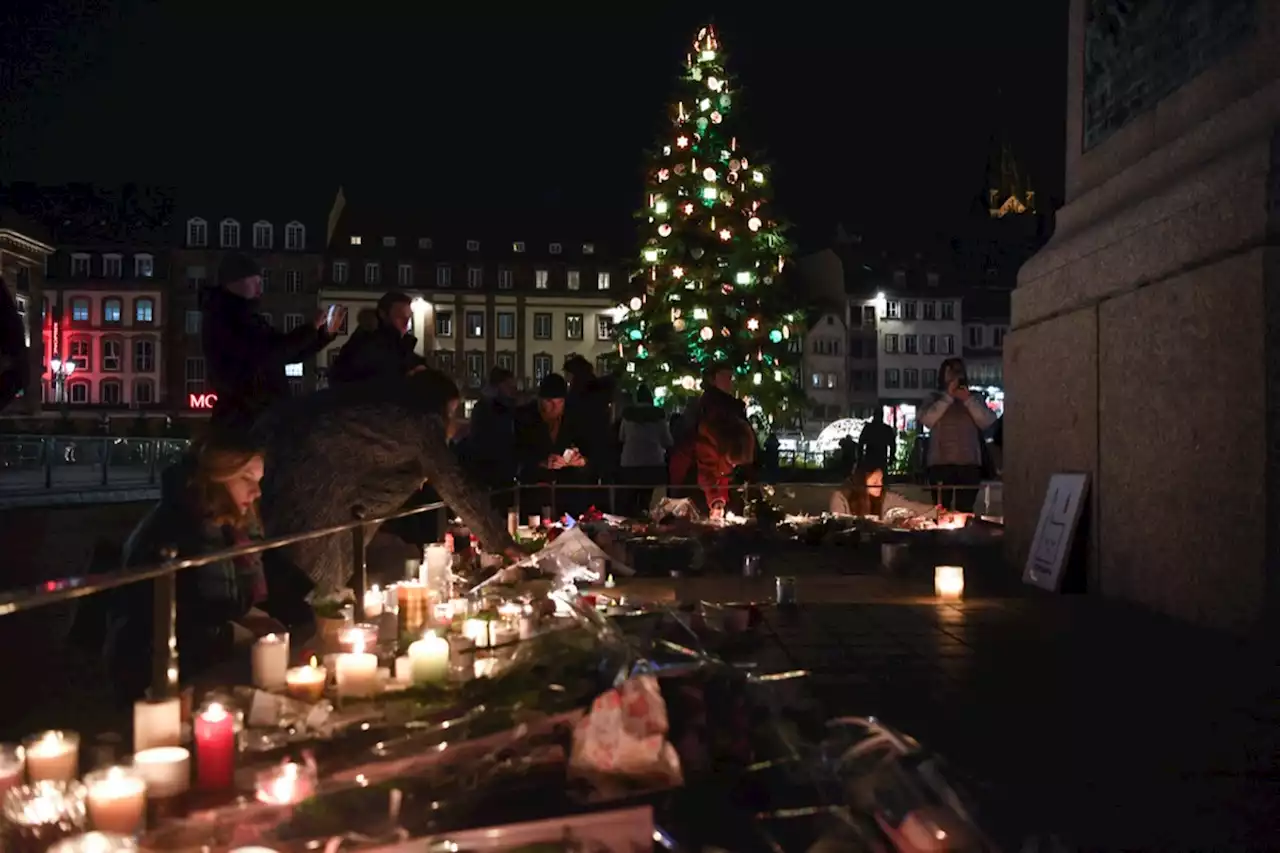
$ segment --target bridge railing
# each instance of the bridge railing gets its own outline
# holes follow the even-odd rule
[[[189,444],[189,440],[177,438],[64,435],[0,435],[0,493],[19,493],[55,490],[118,488],[140,488],[158,485],[161,472],[180,457]]]

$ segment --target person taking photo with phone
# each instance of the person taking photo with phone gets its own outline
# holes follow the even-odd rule
[[[938,504],[946,509],[964,513],[972,512],[978,486],[982,479],[982,456],[983,432],[995,422],[996,416],[979,395],[970,392],[963,359],[949,358],[942,362],[938,372],[938,388],[921,415],[920,422],[930,430],[926,460],[929,482],[938,487]]]

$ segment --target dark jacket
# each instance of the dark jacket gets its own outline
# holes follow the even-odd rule
[[[495,389],[486,387],[473,409],[470,420],[470,428],[466,441],[466,455],[473,468],[484,482],[491,486],[509,485],[516,474],[517,463],[516,450],[515,419],[516,402],[499,394]]]
[[[585,383],[585,387],[576,382],[567,395],[564,416],[569,425],[569,430],[578,441],[577,445],[584,455],[591,471],[597,474],[602,474],[612,470],[616,465],[618,450],[610,412],[613,396],[613,381],[606,377],[594,377]]]
[[[26,333],[15,301],[4,280],[0,278],[0,410],[4,409],[24,389],[28,368],[28,349],[26,343]]]
[[[303,398],[296,398],[272,411],[256,428],[267,449],[262,502],[263,523],[270,537],[293,534],[352,521],[357,508],[367,518],[399,510],[427,481],[491,552],[512,546],[503,522],[490,508],[487,491],[466,476],[447,443],[440,401],[428,399],[423,392],[425,376],[335,385]],[[282,557],[311,578],[322,596],[345,588],[352,569],[352,546],[349,532],[280,549]]]
[[[285,366],[315,355],[330,339],[327,331],[307,323],[287,333],[278,332],[259,314],[256,302],[244,299],[220,287],[204,291],[202,341],[209,386],[218,398],[211,417],[214,422],[248,427],[271,405],[290,396]]]
[[[570,419],[567,405],[557,434],[553,437],[548,426],[541,416],[537,400],[516,408],[514,415],[520,481],[528,483],[549,482],[560,473],[543,467],[542,463],[551,455],[563,454],[566,449],[575,447],[586,454],[581,435],[575,430],[576,424]],[[580,469],[561,469],[567,472],[577,473]]]
[[[392,326],[380,322],[374,329],[358,328],[343,346],[329,372],[329,378],[332,383],[355,382],[382,379],[403,378],[415,367],[426,365],[426,361],[415,353],[416,339],[413,335],[403,335]]]

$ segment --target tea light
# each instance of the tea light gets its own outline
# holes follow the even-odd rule
[[[86,774],[84,781],[87,791],[86,800],[89,818],[97,831],[132,835],[139,831],[143,823],[146,807],[146,781],[130,767],[113,766]]]
[[[469,618],[463,623],[462,634],[473,642],[476,648],[485,648],[491,645],[491,633],[492,623],[488,620],[476,618]]]
[[[78,773],[79,733],[67,731],[47,731],[29,738],[24,743],[28,777],[32,783],[45,781],[62,782],[74,780]]]
[[[377,672],[378,668],[376,655],[364,652],[364,643],[358,639],[350,652],[337,655],[335,663],[336,685],[339,698],[369,697],[376,693],[378,685]]]
[[[117,833],[99,832],[88,832],[60,841],[48,848],[48,853],[118,853],[118,851],[136,851],[139,847],[132,836]]]
[[[935,594],[939,599],[948,600],[958,600],[962,598],[965,584],[963,567],[957,566],[936,566],[935,571]]]
[[[159,700],[141,700],[135,703],[133,728],[135,752],[162,746],[177,746],[181,743],[182,715],[181,698],[175,697]]]
[[[148,799],[164,799],[186,794],[190,787],[190,753],[185,747],[168,746],[149,749],[135,753],[133,760],[133,770],[146,783],[146,795]]]
[[[413,682],[418,684],[443,682],[447,676],[449,668],[449,642],[431,632],[409,646],[408,650]]]
[[[315,793],[316,775],[313,768],[290,761],[257,774],[255,790],[257,801],[271,805],[290,805],[298,803],[310,797]]]
[[[207,703],[194,719],[194,737],[196,748],[197,770],[197,783],[203,790],[220,790],[230,787],[233,781],[236,746],[235,717],[231,710],[220,701],[215,700]]]
[[[25,766],[25,749],[19,744],[0,744],[0,797],[11,788],[22,783]]]
[[[26,786],[17,786],[7,792],[4,799],[3,813],[8,825],[5,841],[6,853],[44,853],[50,845],[64,838],[82,833],[85,828],[85,787],[77,782],[40,781]]]
[[[377,584],[375,584],[363,594],[363,602],[365,618],[371,619],[379,617],[382,614],[384,605],[384,594]]]
[[[285,677],[287,694],[293,698],[312,703],[319,701],[323,696],[327,673],[325,668],[317,665],[317,658],[312,655],[309,665],[287,669]]]
[[[252,679],[254,686],[264,690],[279,690],[286,686],[289,652],[289,635],[285,633],[278,634],[272,633],[259,638],[251,648],[251,663]]]

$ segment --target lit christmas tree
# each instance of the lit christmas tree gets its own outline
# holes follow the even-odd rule
[[[797,379],[800,359],[798,341],[804,316],[794,294],[788,295],[781,278],[791,248],[770,213],[771,179],[769,167],[746,154],[733,130],[739,96],[725,70],[724,53],[712,27],[700,30],[679,81],[677,100],[670,108],[671,127],[660,139],[647,174],[641,261],[637,274],[644,288],[629,300],[617,324],[619,350],[629,381],[647,383],[660,401],[679,405],[699,392],[702,372],[712,363],[723,362],[734,370],[736,388],[758,420],[782,422],[803,403],[803,390]]]

